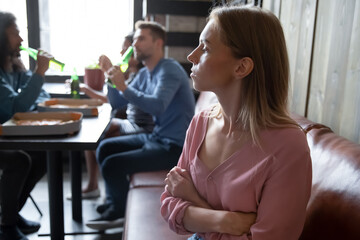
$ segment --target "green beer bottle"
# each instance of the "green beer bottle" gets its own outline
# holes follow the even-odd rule
[[[51,59],[49,63],[49,68],[54,69],[52,70],[62,71],[64,70],[64,66],[65,64],[55,59]],[[28,47],[30,48],[28,48],[21,46],[20,45],[20,49],[26,51],[29,55],[31,57],[35,60],[37,60],[37,58],[38,50]]]
[[[119,65],[122,72],[125,72],[128,68],[128,64],[131,57],[133,53],[133,48],[134,47],[130,46],[123,55],[121,61]]]
[[[120,70],[125,73],[128,68],[128,63],[133,53],[133,48],[131,45],[122,56],[122,58],[119,64],[118,65],[120,66]],[[112,83],[110,78],[107,78],[107,84],[108,84],[114,88],[116,88],[116,85]]]
[[[76,70],[74,67],[74,72],[71,77],[71,97],[75,99],[80,99],[80,85],[79,78],[76,72]]]

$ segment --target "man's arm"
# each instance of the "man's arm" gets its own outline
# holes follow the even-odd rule
[[[170,63],[165,63],[161,66],[161,70],[156,73],[152,78],[156,80],[156,86],[152,89],[151,93],[145,93],[141,87],[137,87],[143,83],[143,81],[151,81],[144,76],[141,76],[140,79],[135,79],[131,85],[126,86],[125,82],[124,77],[120,70],[112,69],[110,77],[117,89],[121,91],[124,97],[130,102],[138,107],[142,110],[152,115],[157,116],[163,113],[167,108],[173,99],[175,95],[179,88],[182,81],[179,76],[179,71],[176,66]],[[146,84],[150,85],[153,84],[149,82]]]

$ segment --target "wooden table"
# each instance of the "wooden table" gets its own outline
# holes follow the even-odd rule
[[[47,151],[47,168],[49,192],[50,227],[52,240],[63,240],[65,235],[64,230],[63,183],[63,176],[61,156],[60,151],[69,150],[70,154],[71,187],[72,191],[72,214],[75,221],[82,222],[81,183],[81,151],[86,150],[95,150],[98,145],[101,136],[108,124],[110,119],[111,108],[109,104],[105,104],[99,108],[99,117],[89,117],[83,118],[81,128],[79,132],[73,135],[51,136],[32,136],[20,137],[16,136],[6,137],[0,137],[0,149],[7,150],[36,150]]]

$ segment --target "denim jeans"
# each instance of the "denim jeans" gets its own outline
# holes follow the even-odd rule
[[[137,172],[149,171],[168,170],[175,166],[177,163],[182,150],[182,147],[175,145],[170,145],[159,142],[152,139],[150,134],[136,134],[134,135],[129,135],[116,137],[103,140],[97,149],[97,158],[105,184],[108,203],[111,203],[116,211],[119,217],[123,217],[125,213],[125,209],[126,201],[129,185],[128,177]]]

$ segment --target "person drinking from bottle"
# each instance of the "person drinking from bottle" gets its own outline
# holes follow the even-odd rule
[[[145,67],[141,69],[130,84],[126,84],[124,75],[119,68],[113,67],[108,72],[112,82],[117,88],[110,89],[118,94],[108,95],[109,100],[114,102],[118,108],[129,103],[152,115],[155,125],[152,133],[142,133],[105,139],[101,141],[97,149],[97,159],[106,187],[107,201],[100,217],[88,222],[87,226],[96,229],[103,230],[118,226],[124,216],[126,201],[129,185],[128,176],[134,173],[142,171],[152,171],[170,169],[175,166],[181,152],[187,128],[194,113],[195,99],[189,83],[189,77],[179,63],[172,59],[164,59],[164,48],[166,40],[166,33],[164,27],[155,22],[140,21],[136,23],[133,46],[135,56]]]
[[[7,121],[17,112],[25,112],[35,110],[37,103],[44,101],[50,97],[42,88],[44,81],[44,75],[48,68],[51,55],[43,51],[38,51],[36,67],[33,72],[25,70],[24,66],[19,58],[22,39],[19,34],[15,16],[11,13],[0,11],[0,123],[2,124]],[[36,232],[40,228],[40,224],[23,218],[19,213],[25,203],[36,183],[43,177],[46,172],[46,156],[45,152],[26,152],[21,150],[15,151],[10,151],[0,150],[0,169],[2,170],[0,184],[0,197],[1,213],[0,240],[26,240],[27,238],[24,234]]]
[[[96,91],[86,84],[80,84],[80,91],[92,98],[99,99],[104,102],[109,102],[113,108],[113,116],[108,127],[103,134],[102,139],[118,136],[135,134],[140,133],[149,133],[153,130],[154,122],[151,115],[143,111],[133,104],[129,103],[125,106],[116,106],[117,102],[112,100],[121,93],[114,89],[112,85],[107,84],[107,94],[100,92]],[[100,191],[98,181],[98,173],[99,171],[96,159],[95,151],[87,150],[85,154],[86,165],[88,173],[88,182],[82,190],[82,199],[90,199],[100,197]],[[141,62],[136,59],[132,54],[128,62],[128,68],[124,73],[124,77],[126,80],[126,84],[130,84],[138,72],[143,66]],[[99,65],[102,71],[105,73],[114,66],[106,55],[101,55],[99,58]],[[121,53],[122,56],[131,46],[133,41],[133,32],[124,37]],[[100,204],[96,209],[98,213],[102,213],[107,205]],[[66,198],[71,200],[71,194]],[[111,95],[108,100],[108,94]]]

